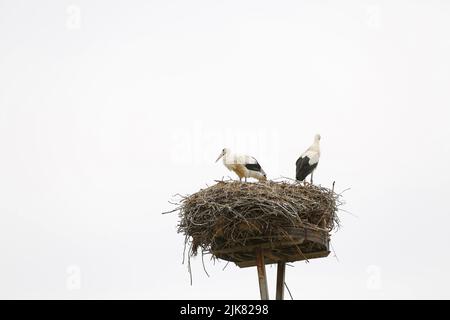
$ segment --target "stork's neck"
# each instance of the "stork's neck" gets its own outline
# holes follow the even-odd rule
[[[309,149],[315,151],[320,152],[320,141],[317,139],[315,139],[313,143]]]
[[[230,152],[226,152],[224,156],[223,157],[223,162],[225,165],[233,163],[234,159],[234,155]]]

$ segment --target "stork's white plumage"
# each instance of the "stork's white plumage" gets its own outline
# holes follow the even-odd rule
[[[303,181],[311,173],[311,184],[313,180],[313,173],[317,166],[319,161],[320,155],[320,147],[319,143],[321,138],[320,134],[316,134],[314,138],[314,142],[300,157],[296,162],[296,179],[299,181]]]
[[[267,179],[266,174],[258,162],[255,158],[247,155],[241,155],[232,153],[230,149],[224,148],[221,153],[217,159],[216,162],[223,158],[223,163],[225,167],[234,172],[238,175],[241,182],[244,177],[246,182],[248,178],[254,178],[260,181],[263,181]]]

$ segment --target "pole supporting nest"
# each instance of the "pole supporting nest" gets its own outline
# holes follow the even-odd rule
[[[261,300],[269,300],[269,297],[265,265],[264,256],[264,248],[256,248],[256,263]],[[284,293],[285,271],[286,264],[283,260],[277,263],[277,272],[276,295],[276,300],[284,300]]]
[[[259,286],[261,298],[261,300],[269,300],[269,296],[268,289],[266,273],[265,265],[264,260],[264,252],[262,248],[257,248],[256,251],[256,260],[258,275]]]
[[[283,300],[284,298],[284,291],[285,275],[285,271],[286,263],[284,262],[278,262],[277,265],[277,275],[276,294],[276,300]]]

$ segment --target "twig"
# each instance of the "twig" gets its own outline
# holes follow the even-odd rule
[[[203,257],[204,257],[204,253],[202,252],[202,262],[203,268],[207,276],[209,277],[209,275],[206,269],[204,262],[204,258]]]
[[[229,262],[228,260],[226,264],[223,268],[222,271],[224,271],[227,266],[228,266]]]
[[[289,287],[288,287],[286,282],[284,282],[284,284],[291,298],[291,300],[294,300],[292,295],[289,289]]]
[[[333,253],[334,256],[338,262],[340,262],[338,257],[336,253],[332,244],[330,243]]]
[[[188,256],[188,270],[190,277],[190,285],[192,286],[193,283],[192,274],[190,259],[190,256]]]

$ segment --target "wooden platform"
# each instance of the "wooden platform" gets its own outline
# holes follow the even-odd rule
[[[232,247],[224,248],[219,246],[211,248],[212,254],[221,259],[232,262],[242,268],[256,266],[258,265],[257,260],[258,252],[263,255],[264,260],[264,264],[269,264],[291,262],[311,259],[325,257],[329,255],[329,243],[330,237],[328,231],[303,227],[305,228],[285,228],[286,234],[278,236],[260,237],[257,239],[249,239],[245,246]]]

